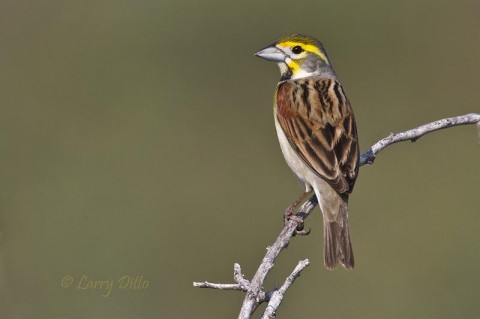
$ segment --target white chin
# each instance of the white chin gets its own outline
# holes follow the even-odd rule
[[[288,67],[284,62],[280,62],[276,64],[279,66],[280,71],[282,75],[287,73],[288,71]]]
[[[300,70],[298,71],[292,75],[291,79],[299,79],[309,77],[315,75],[315,73],[304,71],[306,70]]]

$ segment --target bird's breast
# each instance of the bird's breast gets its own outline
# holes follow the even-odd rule
[[[311,186],[317,184],[316,182],[319,178],[308,166],[292,147],[289,142],[283,130],[278,122],[275,107],[274,114],[275,124],[277,135],[282,152],[287,164],[299,180],[305,184],[306,190],[310,190]]]

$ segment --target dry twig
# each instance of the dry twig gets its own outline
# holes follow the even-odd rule
[[[310,264],[309,259],[304,260],[299,262],[290,276],[288,276],[284,284],[278,290],[274,291],[272,295],[264,313],[261,319],[274,319],[276,315],[276,312],[282,301],[285,293],[288,288],[292,285],[295,279],[299,277],[302,270]]]

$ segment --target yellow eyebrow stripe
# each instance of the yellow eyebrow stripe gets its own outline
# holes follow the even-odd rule
[[[299,42],[289,41],[285,41],[277,44],[280,46],[285,47],[289,47],[300,46],[306,51],[312,52],[313,53],[317,55],[328,64],[329,64],[329,62],[326,56],[319,49],[319,48],[313,45]]]

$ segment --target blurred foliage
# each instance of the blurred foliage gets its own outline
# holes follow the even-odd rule
[[[404,130],[439,118],[480,111],[477,91],[480,65],[480,2],[471,0],[449,1],[190,1],[23,1],[3,0],[0,4],[0,233],[0,318],[235,318],[244,296],[240,293],[193,289],[192,280],[232,282],[233,262],[240,262],[247,277],[251,277],[265,251],[282,226],[281,212],[301,191],[280,154],[273,123],[271,100],[279,74],[276,66],[253,57],[254,52],[286,34],[300,32],[321,38],[354,106],[363,151],[390,132]],[[282,282],[300,258],[310,258],[312,264],[289,291],[278,318],[318,317],[333,318],[475,318],[478,314],[480,246],[479,182],[480,172],[479,151],[473,126],[453,128],[426,136],[414,144],[401,143],[384,151],[373,166],[363,167],[351,200],[351,229],[357,269],[330,272],[323,269],[321,220],[319,211],[307,221],[313,233],[305,238],[296,238],[279,259],[266,287]],[[82,274],[93,280],[116,280],[124,275],[142,275],[149,283],[148,289],[115,289],[105,298],[102,289],[76,289]],[[64,275],[75,279],[72,288],[61,288]]]

